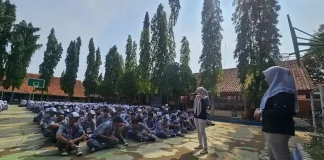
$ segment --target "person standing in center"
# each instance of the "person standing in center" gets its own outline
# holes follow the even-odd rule
[[[193,99],[194,115],[194,120],[198,135],[199,142],[199,146],[195,147],[195,149],[201,149],[203,150],[199,153],[202,154],[206,154],[208,153],[207,138],[205,129],[206,125],[207,115],[207,109],[209,105],[208,92],[205,88],[201,87],[198,87],[196,90],[196,94],[197,94],[194,100]]]

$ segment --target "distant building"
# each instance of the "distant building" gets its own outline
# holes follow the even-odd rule
[[[43,100],[48,101],[65,101],[67,100],[67,96],[64,92],[60,87],[60,78],[58,77],[53,77],[50,82],[50,86],[48,88],[48,92],[44,91],[43,96]],[[22,84],[19,89],[14,89],[14,93],[13,97],[14,101],[18,102],[21,100],[26,99],[24,100],[32,99],[33,93],[33,87],[27,86],[28,77],[29,78],[33,78],[37,79],[41,76],[38,74],[27,73],[23,83]],[[84,94],[84,88],[82,82],[78,79],[75,84],[73,98],[69,100],[72,101],[86,101],[86,98]],[[1,86],[0,85],[0,90],[2,97],[3,100],[7,100],[9,103],[12,93],[12,89],[10,88],[6,90]],[[40,100],[41,98],[41,91],[37,90],[34,94],[34,100]]]
[[[231,117],[236,117],[240,118],[253,113],[255,109],[254,110],[255,106],[249,111],[245,105],[240,87],[239,80],[237,77],[237,68],[233,68],[229,69],[223,69],[223,77],[222,82],[218,84],[218,88],[220,91],[220,97],[214,98],[215,102],[214,103],[215,108],[214,115],[218,116]],[[303,118],[311,118],[311,108],[309,96],[310,92],[315,89],[315,85],[312,81],[306,69],[303,64],[299,67],[296,60],[291,60],[289,61],[283,61],[282,66],[291,70],[295,80],[296,86],[298,90],[298,98],[299,106],[300,110],[297,116]],[[196,77],[199,78],[199,73],[195,73]]]

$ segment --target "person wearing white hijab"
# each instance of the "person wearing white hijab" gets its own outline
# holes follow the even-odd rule
[[[266,143],[269,160],[291,160],[288,144],[290,137],[295,135],[294,122],[293,118],[299,110],[297,97],[298,93],[293,76],[290,70],[278,66],[274,66],[264,71],[265,78],[269,86],[268,90],[265,93],[261,101],[260,107],[255,110],[254,116],[257,118],[261,117],[262,125],[262,130],[265,134]]]
[[[208,95],[208,91],[204,88],[202,87],[200,87],[196,89],[196,94],[197,94],[194,100],[194,119],[195,125],[197,129],[198,136],[199,142],[199,146],[195,147],[195,149],[201,149],[203,150],[199,153],[202,154],[207,154],[208,152],[207,138],[205,129],[206,125],[207,115],[207,109],[209,105]]]

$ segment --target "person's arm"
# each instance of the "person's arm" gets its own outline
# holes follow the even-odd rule
[[[296,97],[292,94],[281,92],[283,93],[278,93],[278,94],[268,99],[269,103],[267,102],[266,106],[268,105],[272,105],[274,106],[270,109],[262,110],[261,115],[265,117],[268,116],[294,116],[295,98]]]
[[[68,144],[69,139],[67,139],[64,137],[62,135],[64,128],[64,127],[65,126],[61,125],[58,130],[56,134],[56,139],[61,142],[67,144]]]
[[[206,98],[201,98],[202,106],[203,108],[204,106],[204,110],[205,108],[206,110],[209,105],[209,100],[206,96]]]

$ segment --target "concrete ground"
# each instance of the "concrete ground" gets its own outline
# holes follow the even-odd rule
[[[194,147],[198,145],[197,137],[195,132],[188,134],[183,138],[179,137],[165,140],[159,140],[154,143],[140,143],[129,141],[129,147],[121,146],[115,149],[110,149],[99,151],[94,153],[90,153],[84,143],[81,144],[84,155],[78,158],[72,154],[66,157],[62,157],[53,144],[47,142],[40,132],[40,128],[32,122],[32,118],[36,115],[24,108],[20,108],[16,106],[9,106],[9,110],[0,113],[0,160],[72,160],[76,159],[83,160],[147,160],[153,159],[164,160],[195,160],[200,159],[213,160],[217,159],[232,160],[251,160],[266,159],[265,142],[264,137],[259,127],[215,122],[216,125],[207,128],[209,151],[208,155],[200,155],[199,152],[194,150]],[[297,132],[295,137],[290,138],[291,151],[296,143],[303,143],[307,142],[308,138],[304,132]]]

